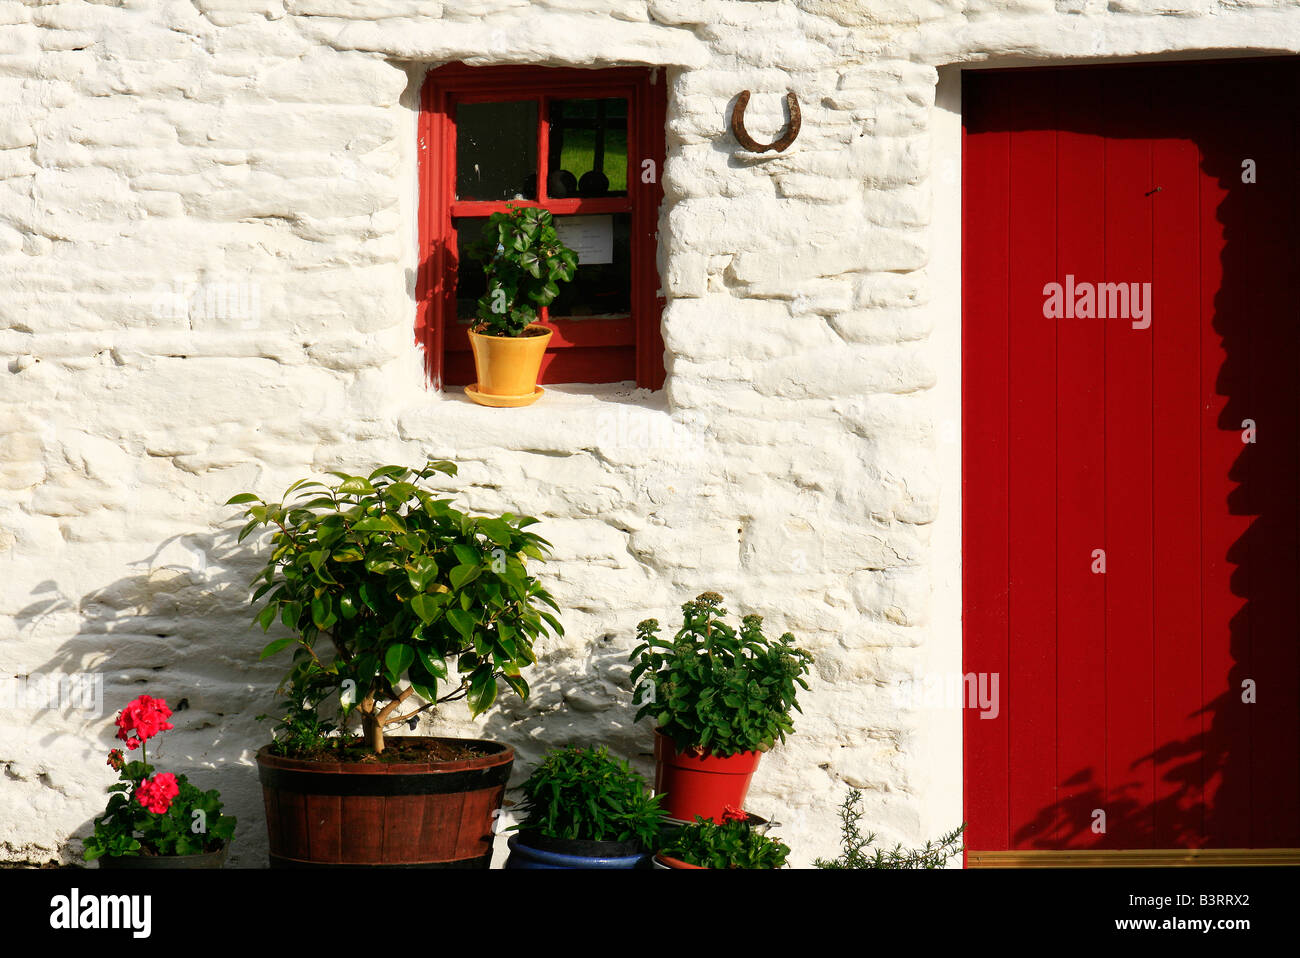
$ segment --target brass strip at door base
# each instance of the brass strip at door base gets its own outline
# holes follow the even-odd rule
[[[967,868],[1139,867],[1300,865],[1300,849],[1209,848],[1204,849],[1062,850],[967,851]]]

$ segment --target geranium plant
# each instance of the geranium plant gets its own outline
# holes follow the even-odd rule
[[[472,516],[456,509],[428,481],[437,475],[455,476],[454,464],[433,460],[420,470],[388,465],[363,476],[333,471],[333,483],[302,480],[289,487],[282,502],[267,502],[252,493],[236,494],[227,504],[249,504],[241,540],[261,526],[272,527],[270,559],[254,581],[253,603],[264,602],[255,619],[267,631],[278,621],[293,634],[273,640],[262,650],[262,659],[292,648],[293,661],[281,685],[290,712],[282,726],[299,747],[339,741],[326,737],[333,727],[314,715],[327,696],[338,693],[342,729],[358,718],[365,743],[377,753],[384,751],[384,733],[441,703],[464,698],[475,716],[496,701],[499,679],[523,699],[530,691],[520,670],[536,661],[532,643],[548,632],[563,634],[553,598],[525,568],[527,558],[542,560],[550,543],[526,529],[537,521],[524,515]]]
[[[578,264],[577,254],[560,241],[550,212],[541,208],[507,205],[507,212],[493,212],[484,225],[481,239],[469,247],[468,255],[481,263],[487,280],[487,292],[478,300],[477,313],[487,335],[515,337],[523,335],[528,326],[537,321],[540,309],[550,304],[559,294],[559,283],[572,281]]]
[[[785,866],[790,849],[783,843],[756,830],[746,812],[729,806],[722,816],[722,821],[716,823],[701,817],[680,829],[660,852],[661,857],[670,858],[697,867],[719,869],[773,869]]]
[[[651,794],[646,782],[624,761],[614,758],[605,747],[593,748],[569,747],[550,751],[521,786],[525,796],[519,807],[525,814],[524,820],[513,828],[525,833],[534,832],[551,839],[622,842],[635,840],[645,848],[653,849],[665,816],[658,797]]]
[[[790,710],[798,710],[797,688],[809,689],[803,677],[809,671],[813,656],[795,645],[792,633],[771,641],[763,635],[760,615],[744,615],[739,631],[726,623],[722,596],[707,591],[682,607],[684,624],[671,641],[659,638],[660,624],[652,618],[639,623],[636,633],[641,643],[631,652],[634,704],[641,704],[636,719],[652,715],[677,748],[705,750],[719,757],[766,750],[794,729]]]
[[[121,748],[109,750],[108,765],[119,771],[119,781],[108,789],[110,796],[104,815],[95,820],[93,833],[84,842],[84,859],[90,861],[106,855],[116,857],[193,855],[217,850],[233,836],[237,819],[223,813],[218,790],[203,791],[189,782],[186,776],[157,771],[147,760],[147,742],[162,732],[175,728],[168,720],[172,714],[165,701],[143,695],[127,705],[117,717],[118,737],[130,752],[140,748],[140,760],[129,761]]]

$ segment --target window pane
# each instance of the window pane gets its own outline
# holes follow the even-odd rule
[[[486,292],[486,279],[481,264],[468,256],[467,247],[475,243],[480,239],[483,227],[488,221],[487,217],[453,218],[458,255],[458,266],[456,292],[456,318],[467,320],[476,317],[476,303]]]
[[[536,199],[536,186],[538,118],[536,101],[508,101],[510,102],[462,103],[456,107],[456,195],[460,200],[481,200]]]
[[[630,214],[621,213],[600,215],[555,216],[555,224],[561,240],[579,252],[579,264],[572,282],[560,286],[560,294],[550,307],[550,316],[558,318],[568,318],[630,315]]]
[[[549,143],[547,195],[553,198],[626,196],[627,189],[627,100],[622,98],[551,100],[549,106]]]

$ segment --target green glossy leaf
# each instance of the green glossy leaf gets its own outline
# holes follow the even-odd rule
[[[477,578],[482,570],[480,566],[459,565],[451,570],[449,577],[453,589],[460,589],[466,584]]]
[[[448,620],[461,636],[468,641],[471,637],[475,629],[475,620],[473,615],[467,611],[459,609],[451,609],[446,613]]]
[[[351,495],[372,494],[376,491],[373,485],[367,480],[361,477],[350,477],[341,482],[337,490],[342,493]]]
[[[496,682],[490,667],[482,666],[471,672],[469,690],[466,698],[472,715],[477,716],[487,710],[495,700],[497,692]]]
[[[437,617],[440,605],[430,596],[423,594],[417,594],[410,600],[411,606],[423,623],[428,624],[434,621]]]
[[[432,655],[425,648],[417,648],[417,654],[420,662],[429,674],[440,679],[447,679],[447,667],[445,661]]]
[[[389,676],[395,681],[406,671],[415,660],[415,652],[410,646],[403,644],[397,644],[389,647],[385,655],[385,663]]]
[[[268,603],[261,611],[258,615],[256,621],[262,626],[264,633],[275,620],[278,609],[276,603]]]
[[[296,637],[292,636],[271,641],[262,651],[258,660],[263,660],[277,653],[286,647],[296,642]]]

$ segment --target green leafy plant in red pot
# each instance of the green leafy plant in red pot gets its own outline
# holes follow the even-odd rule
[[[94,822],[94,831],[84,842],[83,858],[87,861],[99,860],[101,868],[221,868],[237,823],[235,817],[222,814],[222,803],[217,789],[204,791],[189,782],[187,776],[157,771],[147,760],[147,741],[174,727],[168,720],[172,714],[165,700],[142,695],[124,707],[116,720],[119,738],[130,752],[140,748],[140,759],[129,761],[121,748],[109,750],[108,765],[119,772],[119,781],[108,789],[110,796],[105,813]]]
[[[537,520],[520,515],[474,516],[461,512],[429,480],[457,474],[453,463],[432,460],[419,470],[387,465],[365,476],[336,472],[332,483],[302,480],[288,489],[282,502],[266,502],[250,492],[232,497],[228,504],[249,504],[241,539],[260,527],[271,526],[271,557],[254,582],[253,603],[264,602],[255,619],[266,630],[278,621],[292,633],[268,643],[261,658],[292,651],[292,662],[279,688],[286,698],[276,741],[258,752],[273,867],[330,865],[433,867],[489,867],[495,820],[515,756],[510,746],[485,740],[388,735],[441,704],[464,699],[475,717],[495,703],[499,681],[523,699],[530,691],[520,671],[535,661],[533,642],[548,632],[562,634],[554,599],[526,569],[525,559],[544,559],[549,543],[527,529]]]
[[[773,641],[763,636],[761,616],[745,615],[738,630],[726,624],[722,596],[707,591],[682,607],[684,624],[671,641],[659,638],[659,623],[651,618],[638,624],[639,645],[631,652],[634,704],[641,705],[635,718],[656,717],[656,793],[664,795],[664,806],[671,819],[688,822],[700,817],[719,820],[726,806],[742,807],[761,755],[793,730],[792,710],[798,710],[797,688],[809,689],[804,677],[812,665],[812,655],[796,646],[790,632]]]
[[[659,868],[672,869],[774,869],[784,867],[790,852],[789,846],[755,829],[751,822],[752,816],[737,808],[728,806],[717,823],[701,817],[679,829],[656,856],[655,863]]]

